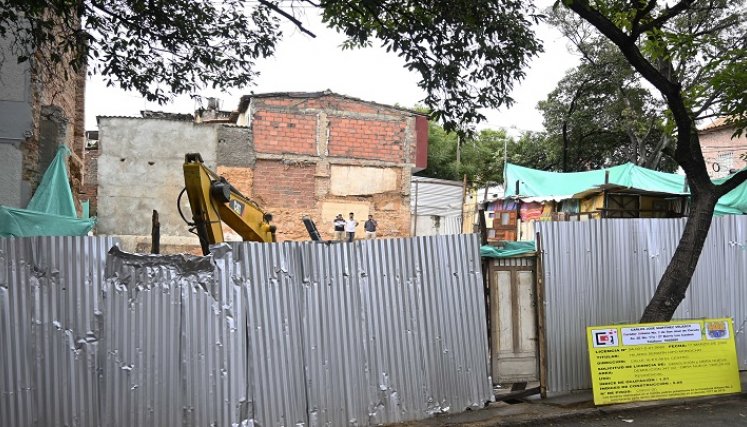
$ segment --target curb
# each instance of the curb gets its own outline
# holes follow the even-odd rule
[[[518,414],[502,421],[500,416],[496,416],[494,420],[466,424],[467,426],[472,427],[505,426],[515,426],[530,425],[539,422],[545,422],[555,420],[563,420],[580,416],[588,416],[597,414],[602,415],[606,415],[615,414],[638,409],[651,409],[697,403],[707,402],[740,396],[747,396],[747,391],[743,391],[738,393],[699,397],[628,403],[578,409],[569,409],[567,413],[553,414]],[[549,406],[553,406],[552,404],[540,403],[540,405]]]

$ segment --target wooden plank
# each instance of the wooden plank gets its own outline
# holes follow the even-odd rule
[[[540,394],[542,398],[546,398],[547,394],[547,379],[548,375],[547,368],[547,349],[545,329],[545,301],[543,252],[541,237],[540,233],[536,233],[537,259],[535,271],[535,280],[536,290],[535,294],[536,302],[538,347],[539,365]]]

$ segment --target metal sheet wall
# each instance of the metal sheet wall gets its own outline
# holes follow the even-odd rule
[[[41,238],[0,238],[0,426],[98,426],[102,420],[97,400],[102,391],[98,376],[100,367],[99,358],[102,334],[102,308],[99,296],[104,270],[105,254],[115,241],[111,238],[63,237],[45,237]]]
[[[371,425],[424,418],[432,414],[479,406],[491,398],[482,283],[477,235],[463,235],[408,239],[389,239],[327,245],[315,243],[241,244],[219,247],[212,257],[133,255],[111,249],[113,238],[56,238],[0,239],[0,407],[0,425],[105,426]]]
[[[566,391],[591,387],[585,338],[586,326],[636,322],[655,290],[657,284],[674,252],[684,229],[685,219],[609,219],[579,222],[539,222],[537,228],[541,237],[544,278],[549,391]],[[747,216],[715,217],[686,298],[675,313],[675,318],[732,317],[735,325],[739,365],[742,370],[747,369],[747,339],[744,334],[747,323]]]
[[[249,243],[235,244],[234,250],[241,277],[249,277],[247,286],[251,301],[261,301],[268,306],[250,305],[250,353],[250,365],[256,364],[249,384],[257,406],[252,419],[261,425],[378,425],[425,418],[434,414],[481,406],[492,397],[488,369],[487,335],[478,240],[476,234],[404,239],[378,239],[335,244],[287,243],[272,245]]]
[[[445,180],[416,176],[412,176],[411,181],[410,195],[411,213],[418,216],[436,215],[437,216],[452,216],[461,214],[463,200],[464,190],[462,182]]]
[[[103,345],[99,355],[103,383],[101,399],[102,426],[226,426],[239,425],[249,411],[246,389],[246,326],[242,314],[245,297],[241,286],[234,287],[227,272],[230,267],[230,252],[213,257],[200,257],[185,255],[143,255],[123,253],[114,247],[107,258],[106,279],[102,287]]]

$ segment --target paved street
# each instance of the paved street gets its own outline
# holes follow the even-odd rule
[[[659,427],[670,426],[706,426],[710,427],[723,426],[747,426],[747,395],[739,395],[739,396],[660,407],[636,408],[605,413],[603,406],[597,413],[575,416],[570,416],[554,420],[547,420],[508,424],[500,423],[496,425],[541,426],[651,426]]]

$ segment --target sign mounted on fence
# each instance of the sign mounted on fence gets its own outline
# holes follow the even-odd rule
[[[655,323],[587,327],[587,339],[595,404],[605,404],[734,393],[741,391],[732,319],[722,318]]]

